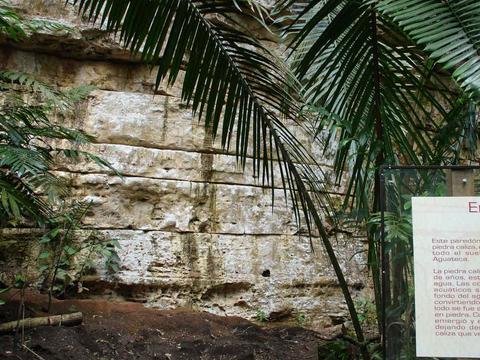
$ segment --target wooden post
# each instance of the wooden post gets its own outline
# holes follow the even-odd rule
[[[447,172],[447,192],[448,196],[471,196],[475,195],[474,173],[473,169],[452,169]]]

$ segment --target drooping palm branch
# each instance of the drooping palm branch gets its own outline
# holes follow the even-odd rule
[[[252,158],[254,175],[262,177],[263,184],[274,190],[279,184],[288,196],[297,219],[303,218],[309,232],[318,231],[333,266],[346,299],[359,340],[363,343],[363,336],[347,284],[324,227],[320,211],[328,209],[324,187],[325,181],[315,161],[302,144],[283,123],[282,116],[295,121],[299,117],[300,108],[296,96],[298,90],[293,86],[284,69],[264,47],[241,28],[239,18],[262,18],[263,12],[259,6],[251,6],[252,0],[84,0],[73,0],[78,5],[80,13],[97,22],[105,29],[117,33],[122,42],[145,62],[158,66],[156,87],[167,77],[169,84],[176,81],[181,69],[185,71],[182,97],[205,122],[211,128],[214,135],[220,137],[222,146],[229,150],[231,146],[244,168],[248,156]],[[278,179],[275,173],[275,166],[281,171]]]
[[[279,2],[280,11],[290,8],[294,14],[288,20],[293,21],[286,34],[293,53],[292,62],[295,72],[305,86],[304,95],[318,116],[317,133],[327,131],[330,139],[339,144],[334,164],[338,182],[347,175],[348,184],[344,207],[351,209],[358,220],[365,221],[371,213],[379,210],[380,184],[378,174],[379,166],[384,163],[431,164],[458,160],[461,153],[460,139],[477,142],[476,126],[472,126],[471,106],[476,92],[478,47],[479,32],[477,8],[473,9],[473,1],[450,2],[429,0],[403,1],[322,0],[300,1],[284,0]],[[380,305],[380,280],[376,237],[374,233],[369,233],[369,262],[374,275],[377,305]],[[446,67],[456,67],[453,77],[461,83],[463,90],[454,86],[436,66],[436,61],[448,62]],[[454,15],[461,19],[454,28],[448,24]],[[418,45],[422,42],[427,45],[425,51]],[[438,3],[431,14],[432,3]]]
[[[427,0],[417,1],[402,1],[381,0],[378,4],[378,9],[381,14],[399,26],[417,47],[427,54],[434,64],[445,71],[466,94],[468,101],[461,99],[457,111],[453,111],[445,126],[441,131],[438,137],[440,151],[447,151],[455,164],[462,154],[462,144],[470,153],[465,156],[472,158],[476,152],[478,138],[477,133],[478,116],[477,109],[480,102],[480,8],[476,0],[454,1]],[[438,152],[440,159],[442,154]]]
[[[304,21],[305,25],[300,27],[293,44],[296,51],[294,64],[297,74],[305,82],[307,102],[336,116],[327,120],[336,122],[330,137],[341,142],[336,161],[336,171],[340,178],[349,163],[351,171],[350,177],[359,183],[350,183],[348,195],[344,202],[349,203],[355,195],[356,208],[361,208],[368,204],[366,193],[368,176],[365,169],[379,160],[395,163],[430,163],[438,161],[440,151],[435,137],[455,110],[457,117],[465,102],[456,102],[453,97],[458,96],[438,74],[423,53],[387,18],[380,16],[370,2],[356,1],[331,1],[319,0],[310,2],[296,22]],[[326,123],[321,122],[317,131],[323,130]]]

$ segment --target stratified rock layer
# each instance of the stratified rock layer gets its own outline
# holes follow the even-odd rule
[[[190,307],[223,315],[237,315],[251,319],[265,315],[277,320],[298,320],[316,329],[337,324],[347,318],[344,302],[333,272],[318,239],[299,236],[293,215],[280,190],[275,191],[275,208],[271,207],[271,193],[261,188],[261,180],[253,178],[250,172],[251,162],[247,161],[246,174],[238,167],[234,154],[221,148],[202,124],[180,100],[180,83],[171,88],[161,87],[154,96],[153,85],[154,71],[132,60],[110,35],[81,21],[70,7],[64,7],[64,0],[37,1],[18,0],[14,3],[25,16],[53,18],[76,28],[72,33],[36,34],[20,44],[5,43],[0,49],[0,60],[3,68],[31,73],[40,79],[63,88],[88,84],[96,87],[89,100],[77,109],[77,116],[70,123],[96,136],[96,142],[88,149],[108,160],[124,175],[122,179],[93,164],[58,165],[58,174],[71,180],[74,197],[92,201],[93,207],[85,219],[85,229],[95,229],[120,242],[121,269],[113,278],[103,275],[91,284],[96,293],[105,296],[121,297],[162,308]],[[355,293],[366,285],[364,246],[360,239],[340,234],[332,238],[349,283]],[[327,174],[331,171],[329,155],[310,147]],[[29,231],[3,230],[3,236],[16,236]],[[11,269],[15,268],[15,261],[0,258],[0,262]],[[310,139],[298,129],[292,129],[307,145]],[[317,252],[311,251],[310,239]],[[336,187],[334,196],[343,190]]]

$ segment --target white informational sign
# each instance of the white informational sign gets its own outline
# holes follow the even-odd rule
[[[415,303],[416,321],[416,357],[443,357],[480,358],[480,197],[413,197],[412,204],[414,259]]]

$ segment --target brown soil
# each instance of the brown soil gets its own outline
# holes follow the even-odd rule
[[[210,314],[184,310],[164,311],[146,308],[137,303],[117,302],[102,300],[55,300],[52,307],[52,313],[66,313],[80,311],[84,314],[84,325],[69,327],[60,326],[50,327],[41,327],[25,331],[25,344],[34,354],[26,349],[13,351],[14,335],[0,335],[0,359],[46,360],[61,359],[90,360],[125,360],[140,359],[191,360],[196,359],[215,360],[240,359],[244,360],[279,359],[317,359],[317,350],[319,343],[323,342],[318,333],[300,328],[262,328],[246,320],[236,317],[221,317]],[[26,316],[43,316],[47,303],[45,296],[28,294],[26,302],[27,308]],[[0,307],[0,322],[15,320],[19,301],[10,297],[10,301],[5,305]]]

